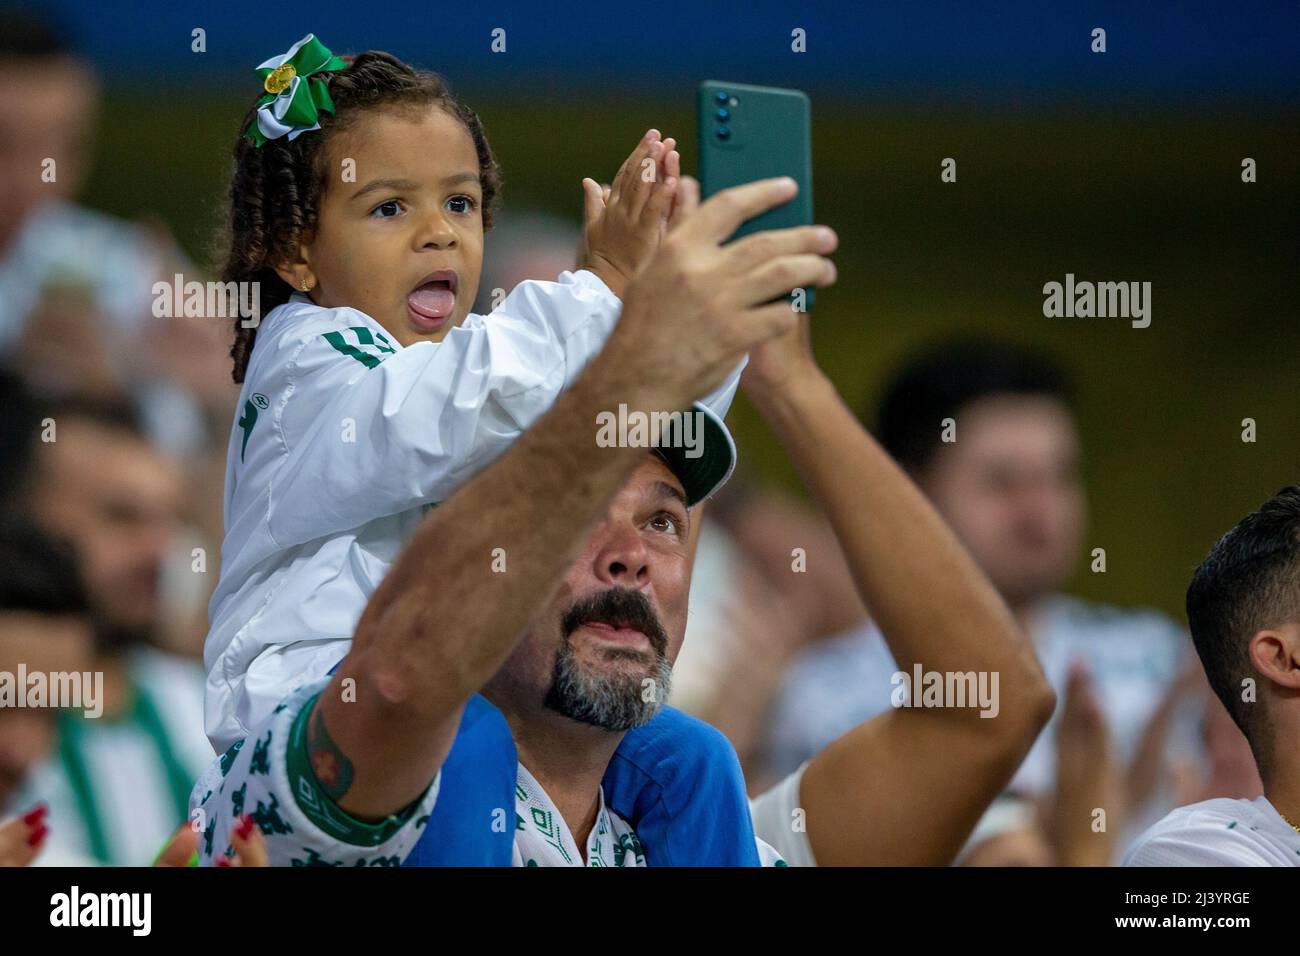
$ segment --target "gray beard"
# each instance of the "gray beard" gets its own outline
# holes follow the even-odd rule
[[[551,683],[544,701],[545,707],[571,719],[607,730],[621,732],[646,724],[659,712],[671,688],[671,667],[663,653],[657,653],[652,673],[641,676],[625,673],[605,674],[583,666],[575,657],[569,639],[565,637],[557,654]],[[619,651],[609,651],[611,655],[617,656]]]

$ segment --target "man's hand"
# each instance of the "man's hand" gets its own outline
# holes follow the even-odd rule
[[[1185,699],[1198,695],[1208,700],[1211,691],[1195,654],[1186,653],[1174,678],[1169,684],[1148,721],[1127,770],[1126,786],[1129,806],[1136,812],[1158,791],[1167,772],[1167,754],[1169,739],[1178,709]]]
[[[749,393],[760,392],[769,393],[792,387],[796,382],[805,383],[821,379],[824,375],[815,360],[812,349],[809,316],[805,313],[794,310],[789,302],[783,298],[780,302],[772,303],[772,308],[783,308],[790,311],[790,324],[786,330],[751,349],[747,368],[741,380]],[[810,226],[790,231],[806,233],[809,242],[817,249],[832,252],[838,247],[838,238],[832,230],[824,226]],[[768,241],[756,235],[740,241],[744,243],[752,239],[760,247]],[[834,264],[830,262],[830,283],[835,281],[837,274]]]
[[[741,380],[747,392],[770,394],[789,389],[797,383],[820,377],[822,373],[812,353],[809,318],[806,313],[792,312],[796,320],[790,330],[759,345],[751,351],[748,364]]]
[[[349,652],[315,706],[324,740],[351,763],[354,775],[335,799],[341,809],[363,819],[383,819],[424,793],[452,746],[466,700],[497,673],[580,552],[581,545],[646,451],[632,446],[604,447],[594,440],[596,416],[625,402],[638,410],[680,411],[719,386],[749,348],[794,326],[794,315],[786,303],[768,304],[793,288],[832,282],[835,270],[819,253],[832,246],[807,229],[759,234],[722,247],[741,223],[792,198],[798,188],[792,179],[756,182],[724,191],[692,211],[690,195],[650,262],[631,282],[619,323],[603,349],[545,413],[507,451],[434,510],[410,538],[370,600],[356,628]],[[510,555],[510,575],[494,573],[483,559],[498,549]],[[355,680],[355,694],[343,694],[344,680]]]
[[[656,251],[666,229],[679,183],[680,158],[672,138],[661,140],[658,131],[652,129],[647,132],[623,163],[610,186],[606,188],[589,178],[583,180],[584,200],[584,237],[578,265],[597,274],[615,294],[622,298],[628,283]]]
[[[790,309],[795,318],[791,329],[752,349],[742,383],[748,392],[768,394],[778,393],[795,385],[820,378],[823,374],[817,364],[812,351],[809,318],[806,313],[794,311],[792,305],[783,301],[781,304]],[[807,227],[820,235],[820,241],[827,243],[832,251],[837,245],[837,239],[831,230],[823,226]]]
[[[1060,866],[1105,866],[1110,864],[1125,809],[1119,767],[1112,753],[1109,735],[1091,679],[1081,664],[1074,663],[1069,673],[1057,736],[1057,771],[1052,823]],[[1097,819],[1104,820],[1104,826],[1096,830]],[[1104,811],[1104,817],[1096,818],[1097,810]]]
[[[837,276],[834,264],[824,256],[836,249],[837,237],[828,227],[812,226],[762,232],[722,245],[744,221],[791,200],[798,190],[793,179],[778,178],[754,182],[722,191],[692,211],[685,208],[676,215],[657,253],[628,287],[622,318],[599,361],[632,370],[638,382],[656,383],[655,405],[667,410],[680,410],[720,385],[743,355],[768,339],[797,331],[799,317],[785,300],[771,301],[799,287],[831,285]],[[694,203],[685,189],[686,205]]]

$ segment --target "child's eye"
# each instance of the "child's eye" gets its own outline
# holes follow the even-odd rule
[[[380,218],[391,218],[401,213],[401,203],[397,200],[388,200],[378,205],[371,211],[371,215]]]
[[[472,212],[476,206],[476,202],[473,197],[465,195],[460,195],[449,198],[448,202],[448,206],[454,212],[464,214]]]

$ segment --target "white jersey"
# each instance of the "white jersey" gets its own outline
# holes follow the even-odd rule
[[[227,836],[244,813],[251,816],[264,836],[270,866],[399,866],[416,846],[443,790],[441,770],[422,795],[401,811],[380,821],[358,821],[340,809],[322,789],[305,755],[306,724],[313,702],[328,683],[323,680],[298,687],[245,739],[214,761],[197,781],[190,795],[190,817],[203,827],[198,846],[200,865],[213,865],[219,857],[232,853]],[[512,866],[566,866],[647,867],[643,845],[628,822],[605,806],[602,790],[598,790],[598,814],[581,854],[568,826],[549,796],[522,764],[517,764]],[[756,837],[756,845],[761,866],[786,866],[776,849]]]
[[[621,312],[621,302],[593,273],[563,272],[557,282],[523,281],[490,316],[471,315],[441,341],[401,346],[370,316],[351,308],[320,308],[299,294],[266,316],[258,330],[229,443],[224,505],[225,530],[220,579],[209,606],[205,727],[214,749],[221,753],[259,724],[292,689],[326,675],[343,657],[366,602],[427,510],[496,458],[545,411],[606,341]],[[705,402],[724,415],[738,383],[739,370]]]
[[[805,763],[779,783],[750,802],[751,816],[755,833],[760,845],[760,856],[765,845],[782,859],[782,865],[799,866],[817,866],[808,834],[800,794],[802,779],[807,767]]]
[[[1125,866],[1145,867],[1194,866],[1300,866],[1300,833],[1287,823],[1265,796],[1253,800],[1216,798],[1176,809],[1140,836],[1124,862]]]
[[[606,807],[601,789],[597,816],[587,840],[586,854],[579,854],[576,843],[564,819],[542,787],[523,765],[518,765],[516,789],[516,828],[512,857],[512,866],[648,867],[640,839],[626,820]],[[755,838],[761,866],[786,866],[777,850],[759,838]]]

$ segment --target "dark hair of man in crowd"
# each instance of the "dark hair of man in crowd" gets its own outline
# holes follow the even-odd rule
[[[13,513],[0,514],[0,612],[25,613],[53,616],[90,614],[89,600],[81,581],[79,569],[71,546],[46,534],[27,518]]]
[[[1243,700],[1244,679],[1257,679],[1249,657],[1249,642],[1258,631],[1300,622],[1300,487],[1289,486],[1282,489],[1220,539],[1194,573],[1186,595],[1186,609],[1193,641],[1211,686],[1249,742],[1261,771],[1269,748],[1271,729],[1258,689],[1253,701]]]
[[[928,465],[941,444],[944,418],[957,419],[962,411],[980,399],[998,396],[1046,397],[1058,400],[1067,408],[1073,408],[1073,393],[1066,373],[1051,358],[1016,345],[972,337],[933,345],[908,362],[890,382],[877,405],[875,435],[883,446],[903,467],[916,474]]]
[[[28,59],[33,60],[49,59],[72,56],[74,52],[57,26],[46,19],[29,13],[12,9],[0,9],[0,60]]]
[[[130,402],[72,396],[48,399],[15,390],[13,394],[21,396],[22,407],[18,413],[0,412],[0,421],[6,431],[17,428],[18,434],[5,434],[2,443],[7,462],[11,461],[15,469],[0,484],[19,500],[31,487],[31,482],[38,480],[40,464],[35,451],[48,422],[52,422],[56,433],[66,422],[79,421],[144,442],[151,441],[140,416]]]
[[[11,501],[30,465],[34,435],[33,426],[34,418],[32,398],[20,377],[8,369],[0,368],[0,508],[11,507]]]

